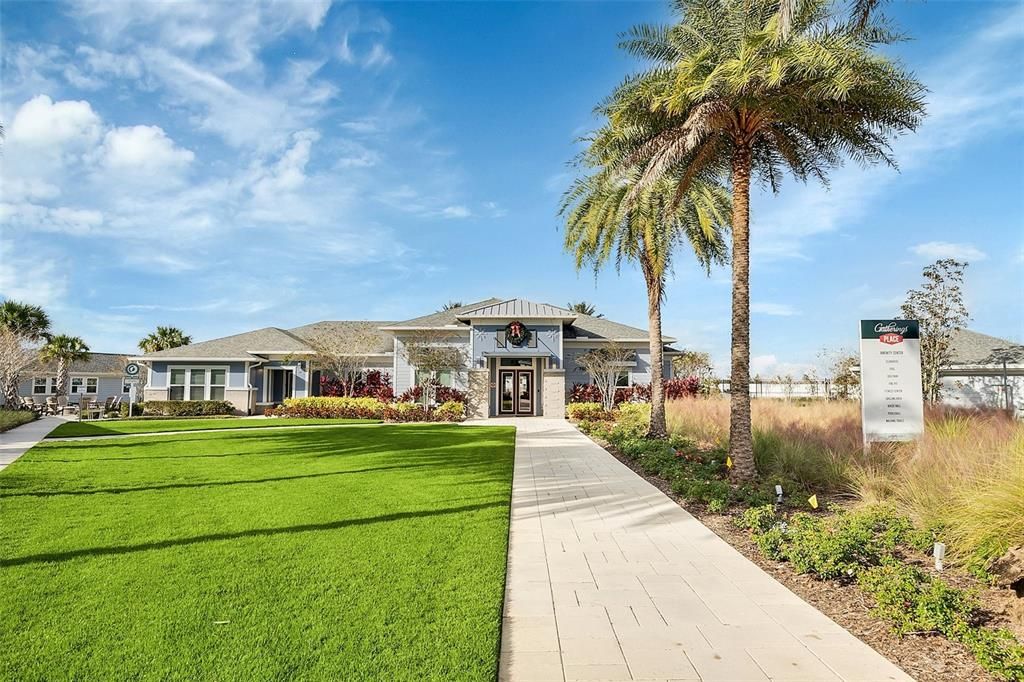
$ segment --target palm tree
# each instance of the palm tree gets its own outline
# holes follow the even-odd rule
[[[67,335],[62,334],[51,337],[41,350],[40,359],[46,362],[57,361],[57,395],[67,395],[70,369],[73,363],[88,360],[90,356],[89,348],[81,338]]]
[[[23,350],[27,348],[26,344],[34,344],[49,338],[50,321],[48,315],[41,307],[11,300],[7,300],[0,304],[0,326],[13,334],[12,343],[20,346]],[[18,386],[20,379],[20,370],[16,368],[23,363],[20,359],[5,369],[4,376],[0,377],[4,402],[7,406],[17,406],[19,402],[18,395]],[[26,355],[18,356],[23,359]]]
[[[613,125],[594,144],[620,159],[622,169],[641,168],[632,192],[638,195],[668,177],[677,178],[676,197],[683,197],[693,183],[708,177],[730,177],[732,192],[732,342],[730,452],[737,478],[749,480],[755,476],[750,416],[749,379],[749,252],[750,184],[752,176],[777,191],[785,170],[801,181],[814,177],[825,182],[827,172],[848,157],[864,165],[882,162],[895,166],[889,145],[896,135],[916,129],[924,115],[924,87],[899,65],[877,52],[877,48],[899,38],[870,16],[872,3],[859,3],[868,13],[845,20],[834,15],[831,0],[674,0],[680,23],[669,27],[637,26],[622,44],[629,52],[653,62],[653,68],[622,83],[603,107]],[[785,4],[791,8],[788,31],[779,30]]]
[[[193,339],[189,336],[185,335],[183,331],[176,327],[164,326],[157,326],[156,331],[148,335],[139,341],[138,346],[144,353],[148,353],[175,348],[182,346],[189,345]]]
[[[443,305],[439,312],[442,312],[459,308],[463,306],[463,302],[459,301],[451,300]]]
[[[585,153],[582,162],[599,168],[594,174],[579,178],[565,195],[561,211],[566,219],[565,248],[574,254],[577,268],[590,263],[596,270],[612,261],[618,270],[624,260],[639,265],[647,287],[651,381],[651,416],[648,437],[662,438],[667,436],[663,384],[664,348],[661,324],[661,306],[665,297],[666,276],[670,273],[675,250],[686,242],[693,248],[700,263],[710,270],[711,263],[724,262],[727,253],[722,233],[726,229],[729,212],[729,198],[724,188],[711,184],[693,184],[681,201],[675,201],[675,183],[669,180],[658,183],[636,196],[630,178],[609,173],[600,158]]]
[[[602,318],[605,316],[596,312],[596,307],[585,300],[575,302],[571,302],[567,305],[567,309],[573,312],[598,318]]]

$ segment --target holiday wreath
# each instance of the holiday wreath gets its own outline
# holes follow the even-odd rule
[[[505,331],[507,341],[515,346],[521,346],[529,340],[530,336],[530,331],[526,328],[524,324],[518,321],[512,321],[506,326]]]

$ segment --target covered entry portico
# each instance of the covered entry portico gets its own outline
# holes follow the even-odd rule
[[[542,383],[538,379],[548,362],[548,358],[539,354],[527,356],[521,354],[514,356],[490,354],[484,356],[487,363],[491,388],[489,397],[492,407],[491,416],[538,416],[542,414]]]

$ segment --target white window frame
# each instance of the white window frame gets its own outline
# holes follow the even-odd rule
[[[69,377],[69,385],[68,389],[70,395],[98,395],[98,377],[79,376]],[[84,386],[84,390],[76,390],[76,380],[81,382],[80,386]],[[94,391],[89,391],[89,386],[90,382],[94,387]]]
[[[45,396],[56,395],[57,391],[57,381],[56,377],[32,377],[31,384],[31,393],[34,397],[38,395]],[[41,392],[36,390],[38,380],[43,382],[42,388],[45,389]]]
[[[173,365],[167,368],[167,400],[174,400],[171,396],[171,391],[174,386],[183,386],[183,396],[180,401],[194,401],[191,397],[191,388],[200,384],[191,384],[192,372],[196,370],[204,371],[203,388],[203,398],[194,400],[210,400],[211,388],[223,388],[225,392],[224,401],[229,386],[230,376],[230,366],[212,365],[191,366],[181,365]],[[211,385],[211,373],[215,370],[224,370],[224,385]],[[185,384],[172,384],[172,371],[181,370],[185,372]]]

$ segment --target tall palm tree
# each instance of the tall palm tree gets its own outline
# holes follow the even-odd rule
[[[609,173],[601,159],[585,154],[583,161],[599,168],[593,174],[579,178],[564,196],[561,212],[566,218],[565,248],[574,254],[577,268],[589,263],[596,270],[612,261],[618,269],[625,260],[639,265],[647,287],[651,383],[651,419],[647,436],[658,438],[667,436],[662,371],[664,364],[661,306],[664,300],[666,279],[671,270],[674,255],[679,246],[688,243],[706,269],[716,262],[724,262],[726,255],[725,241],[722,234],[726,228],[729,212],[729,196],[722,187],[711,184],[693,184],[682,201],[675,201],[675,185],[671,180],[658,183],[638,195],[633,194],[632,178]]]
[[[633,193],[640,194],[668,177],[678,178],[675,196],[683,197],[692,183],[709,176],[728,177],[732,187],[732,341],[730,447],[736,478],[749,479],[755,475],[749,399],[749,270],[750,184],[753,176],[777,191],[785,170],[801,181],[814,177],[824,182],[828,171],[848,157],[863,165],[884,162],[894,166],[890,145],[895,135],[916,129],[924,116],[924,87],[898,64],[877,52],[877,48],[898,38],[869,14],[873,3],[859,3],[868,13],[847,18],[835,15],[831,0],[674,0],[680,22],[669,27],[637,26],[622,44],[630,52],[654,63],[648,71],[623,82],[603,107],[613,124],[598,144],[621,159],[622,168],[641,168]],[[785,3],[792,9],[788,31],[779,30]]]
[[[35,344],[48,338],[51,323],[47,314],[41,307],[11,300],[7,300],[0,304],[0,326],[13,334],[12,343],[18,344],[24,350],[28,344]],[[18,406],[18,386],[20,379],[20,370],[16,369],[21,363],[21,359],[7,368],[1,378],[4,403],[9,406]]]
[[[161,350],[165,350],[187,345],[191,344],[192,338],[184,333],[181,329],[169,326],[157,326],[156,331],[148,335],[139,341],[138,346],[144,353],[155,352]]]
[[[52,336],[41,349],[40,358],[46,362],[57,361],[57,395],[67,395],[70,369],[73,363],[88,360],[90,356],[89,348],[84,341],[79,337],[61,334]]]
[[[570,302],[567,307],[567,309],[573,312],[599,318],[603,318],[605,315],[597,313],[596,308],[594,305],[584,300],[576,302]]]

